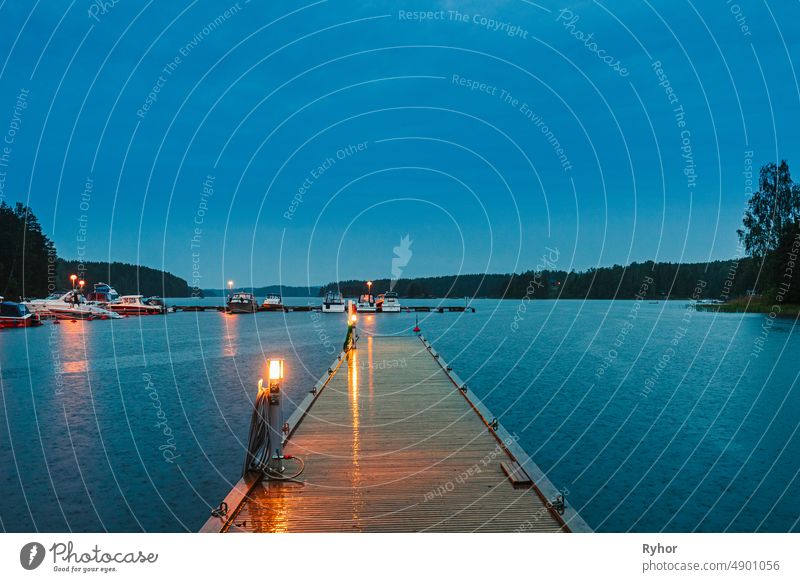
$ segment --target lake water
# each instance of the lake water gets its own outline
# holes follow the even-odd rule
[[[760,315],[725,315],[687,310],[685,302],[588,301],[474,301],[477,313],[418,314],[423,332],[509,430],[592,527],[600,531],[799,531],[800,504],[800,394],[796,385],[800,366],[800,336],[793,320],[772,320]],[[344,316],[303,313],[261,313],[250,317],[208,312],[54,325],[0,332],[0,487],[0,527],[6,531],[196,531],[239,476],[257,378],[262,375],[265,354],[286,358],[285,392],[289,401],[298,401],[334,358],[344,337]],[[360,335],[412,333],[415,314],[384,314],[360,317]],[[286,299],[286,304],[306,304],[307,299]]]

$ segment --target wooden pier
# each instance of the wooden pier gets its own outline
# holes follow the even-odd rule
[[[580,532],[591,531],[540,470],[431,345],[422,336],[363,337],[354,350],[340,354],[323,379],[317,383],[287,422],[283,453],[304,459],[305,471],[294,481],[274,481],[252,474],[240,480],[203,527],[202,532]]]

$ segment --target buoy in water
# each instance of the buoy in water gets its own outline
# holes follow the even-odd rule
[[[414,333],[420,333],[421,330],[418,324],[418,316],[415,316],[415,326],[413,329]]]

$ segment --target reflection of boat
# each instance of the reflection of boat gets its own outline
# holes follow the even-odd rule
[[[322,305],[322,313],[343,313],[345,310],[345,303],[342,294],[337,291],[328,291],[325,296]]]
[[[230,313],[255,313],[258,309],[258,302],[253,294],[244,292],[239,292],[231,295],[227,301],[227,311]]]
[[[86,298],[88,302],[97,304],[103,306],[107,304],[118,300],[120,296],[116,290],[107,283],[100,282],[94,285],[94,290],[86,295]]]
[[[151,300],[147,300],[141,295],[127,295],[121,297],[116,301],[108,304],[107,309],[121,315],[142,315],[165,314],[166,310],[162,302],[157,298]]]
[[[359,312],[376,312],[376,306],[374,301],[374,297],[370,294],[363,294],[358,300],[356,304],[356,310]]]
[[[283,310],[282,297],[278,294],[268,294],[262,304],[262,309],[267,310]]]
[[[36,299],[23,303],[31,311],[42,317],[55,317],[61,319],[103,319],[118,318],[118,315],[102,307],[88,303],[78,290],[70,290],[70,291],[54,293],[44,299]]]
[[[395,292],[387,292],[378,296],[376,304],[378,311],[389,313],[399,313],[401,310],[401,305],[399,301],[398,294]]]
[[[0,296],[0,328],[29,327],[43,325],[38,315],[30,312],[24,304],[8,301],[4,301],[4,297]]]

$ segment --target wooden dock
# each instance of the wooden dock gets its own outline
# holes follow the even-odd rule
[[[415,336],[393,337],[362,337],[356,349],[339,355],[323,381],[318,382],[288,421],[284,453],[305,459],[305,471],[294,481],[276,481],[250,475],[238,483],[200,531],[209,532],[548,532],[591,531],[574,510],[559,497],[559,492],[436,351],[424,338]]]

